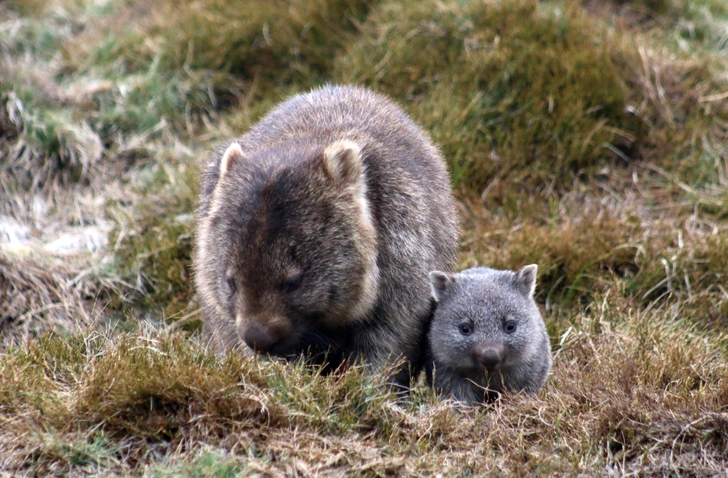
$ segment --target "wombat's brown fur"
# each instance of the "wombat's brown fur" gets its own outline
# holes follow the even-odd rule
[[[318,362],[336,366],[346,359],[362,360],[377,369],[402,359],[406,361],[393,378],[396,383],[408,386],[411,373],[417,373],[422,364],[422,332],[430,309],[428,271],[453,268],[458,236],[456,213],[443,158],[424,133],[396,106],[383,96],[362,88],[328,86],[307,94],[297,95],[275,108],[248,132],[216,154],[204,173],[199,204],[194,265],[204,327],[215,344],[224,348],[241,346],[285,358],[308,354]]]

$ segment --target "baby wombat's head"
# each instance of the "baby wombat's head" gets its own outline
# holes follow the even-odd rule
[[[207,215],[200,220],[196,270],[198,288],[204,302],[213,306],[218,319],[233,322],[241,340],[256,351],[286,356],[308,351],[325,352],[337,330],[364,317],[373,306],[378,295],[377,236],[366,195],[365,171],[359,146],[352,141],[342,140],[323,147],[300,143],[289,143],[284,147],[271,148],[248,155],[234,142],[221,157],[215,186],[209,193]]]
[[[429,336],[429,344],[437,376],[436,383],[460,400],[474,401],[478,395],[472,393],[472,387],[500,392],[504,389],[523,390],[534,393],[543,385],[551,364],[549,340],[541,315],[533,299],[537,270],[537,265],[528,265],[515,272],[480,268],[469,269],[453,275],[435,271],[430,274],[433,298],[437,303],[433,316]]]

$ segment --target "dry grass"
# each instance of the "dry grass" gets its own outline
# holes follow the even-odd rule
[[[0,473],[28,475],[271,476],[402,476],[563,475],[722,476],[728,469],[728,129],[727,9],[721,0],[503,1],[390,1],[326,0],[229,3],[221,1],[167,2],[56,0],[0,3]],[[200,163],[216,143],[240,134],[284,96],[329,81],[353,81],[390,94],[430,131],[448,159],[463,218],[460,266],[516,267],[539,263],[538,303],[542,304],[556,359],[549,381],[538,397],[509,396],[490,406],[461,410],[419,385],[408,398],[398,399],[358,368],[326,376],[303,365],[210,354],[197,333],[197,308],[190,287],[190,237]]]
[[[324,377],[301,366],[242,358],[237,354],[215,358],[195,341],[178,332],[148,328],[126,334],[77,334],[70,337],[44,336],[36,341],[6,350],[1,370],[2,452],[5,469],[34,473],[49,473],[140,470],[151,456],[165,456],[186,470],[184,461],[215,453],[218,460],[237,471],[257,470],[275,475],[351,473],[357,475],[397,473],[423,477],[437,472],[458,475],[494,470],[508,474],[541,474],[588,473],[611,469],[615,472],[719,474],[726,465],[728,414],[728,365],[725,360],[726,335],[706,338],[665,310],[639,313],[614,308],[605,299],[580,316],[558,339],[554,370],[547,387],[538,397],[508,396],[497,404],[481,409],[457,410],[420,388],[411,397],[398,402],[376,379],[368,378],[357,369]]]
[[[60,260],[56,258],[22,257],[14,254],[6,255],[0,252],[0,340],[4,343],[21,343],[32,339],[40,334],[56,330],[74,334],[107,320],[118,320],[118,316],[110,313],[102,319],[101,316],[110,304],[114,303],[118,296],[131,293],[132,287],[105,271],[101,266],[81,268],[79,264],[70,265],[67,260]]]

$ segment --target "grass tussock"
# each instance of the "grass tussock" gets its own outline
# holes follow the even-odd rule
[[[2,188],[8,195],[29,189],[34,191],[88,179],[100,162],[104,148],[102,140],[85,119],[75,115],[73,110],[63,107],[68,99],[62,88],[51,79],[59,67],[55,54],[61,42],[73,34],[73,22],[63,14],[49,14],[41,18],[20,18],[16,15],[5,16],[0,24],[2,39],[0,43],[3,59],[0,69],[3,78],[0,82],[0,102],[2,109],[3,162],[0,167],[3,177]]]
[[[354,35],[356,23],[364,18],[371,2],[359,0],[276,1],[264,5],[254,2],[233,5],[223,1],[212,0],[193,3],[181,11],[175,3],[162,3],[151,12],[152,23],[141,35],[156,38],[162,53],[161,62],[171,68],[178,68],[185,65],[195,69],[222,70],[247,79],[257,78],[261,81],[274,79],[284,83],[299,75],[306,79],[326,72],[332,59]],[[155,52],[142,52],[142,57],[152,58]]]
[[[668,161],[683,173],[694,172],[702,155],[712,148],[695,140],[712,120],[706,118],[706,96],[722,90],[709,60],[675,61],[639,46],[643,38],[623,31],[616,35],[574,3],[522,1],[459,4],[438,2],[387,3],[376,9],[350,53],[338,62],[336,76],[346,81],[363,82],[409,102],[410,110],[428,129],[449,158],[454,184],[479,192],[498,181],[531,183],[546,189],[570,184],[572,176],[595,172],[615,161]],[[683,165],[686,155],[694,159]]]
[[[632,200],[624,197],[614,202],[590,203],[577,195],[546,203],[522,196],[500,208],[489,210],[478,200],[464,200],[465,229],[461,258],[463,268],[482,264],[501,269],[516,269],[531,262],[539,265],[538,296],[549,311],[559,314],[577,304],[588,305],[598,296],[609,292],[629,297],[635,306],[649,308],[669,304],[681,307],[685,316],[704,327],[717,327],[725,331],[726,279],[723,265],[726,259],[725,229],[710,221],[703,225],[687,222],[668,225],[665,217],[650,217],[632,206]]]
[[[615,218],[607,217],[585,217],[581,220],[560,224],[550,228],[544,228],[534,224],[524,224],[516,229],[505,240],[509,242],[498,249],[509,251],[485,262],[490,263],[493,267],[503,269],[517,269],[519,264],[542,264],[539,273],[539,284],[541,289],[567,303],[576,298],[582,298],[591,294],[603,287],[608,287],[612,274],[621,277],[630,277],[637,273],[641,264],[640,254],[644,252],[633,238],[639,235],[639,231],[631,228]]]
[[[218,358],[180,332],[149,330],[122,335],[76,334],[71,339],[46,335],[38,341],[7,350],[0,365],[0,415],[4,423],[1,445],[6,469],[44,472],[55,469],[68,473],[87,471],[94,465],[110,470],[137,470],[149,453],[198,457],[190,466],[221,466],[284,473],[292,469],[338,473],[363,474],[366,469],[424,476],[435,472],[456,473],[494,468],[505,473],[580,473],[612,467],[623,473],[638,470],[659,474],[673,472],[717,473],[725,464],[726,400],[728,393],[725,335],[707,339],[664,309],[643,314],[622,311],[602,300],[561,332],[556,349],[554,370],[546,388],[537,398],[511,395],[488,407],[463,410],[436,399],[429,390],[417,389],[409,398],[396,400],[379,379],[367,376],[358,368],[325,376],[299,365],[243,357],[237,353]],[[562,460],[567,449],[572,460]],[[32,436],[29,430],[44,430]]]
[[[33,258],[24,258],[14,255],[6,255],[0,253],[0,337],[2,343],[27,340],[40,334],[54,330],[77,331],[97,322],[98,315],[110,301],[111,296],[124,286],[92,269],[81,270],[64,264],[60,261],[39,261]]]
[[[604,29],[572,5],[561,8],[532,1],[456,3],[435,2],[390,3],[382,6],[349,56],[342,59],[339,69],[345,79],[371,84],[399,98],[412,99],[416,117],[427,126],[450,160],[455,182],[482,189],[492,180],[514,174],[520,179],[530,176],[546,182],[553,175],[560,179],[613,157],[612,149],[626,149],[635,138],[638,126],[634,118],[624,112],[628,93],[612,58],[611,44]]]
[[[257,2],[232,3],[215,0],[204,0],[181,5],[171,2],[157,2],[151,7],[141,2],[130,2],[119,14],[134,21],[134,29],[121,28],[111,23],[112,34],[107,37],[102,31],[90,34],[106,36],[105,40],[85,48],[82,38],[65,49],[72,65],[108,65],[127,73],[141,73],[153,66],[161,72],[176,75],[183,69],[193,78],[198,75],[208,76],[210,81],[206,82],[223,106],[233,101],[238,94],[231,86],[244,87],[242,91],[249,91],[248,80],[267,87],[273,82],[279,85],[293,82],[309,84],[317,78],[322,81],[333,59],[356,34],[356,25],[364,19],[371,2],[358,0],[272,1],[264,5]]]

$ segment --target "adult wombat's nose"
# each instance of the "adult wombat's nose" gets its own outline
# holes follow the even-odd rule
[[[505,354],[505,348],[501,345],[482,345],[474,348],[473,353],[476,359],[481,365],[487,369],[496,369],[501,363]]]
[[[270,329],[262,327],[258,325],[253,324],[248,327],[243,336],[244,341],[249,347],[257,352],[266,353],[270,352],[273,347],[280,341],[280,336]]]

